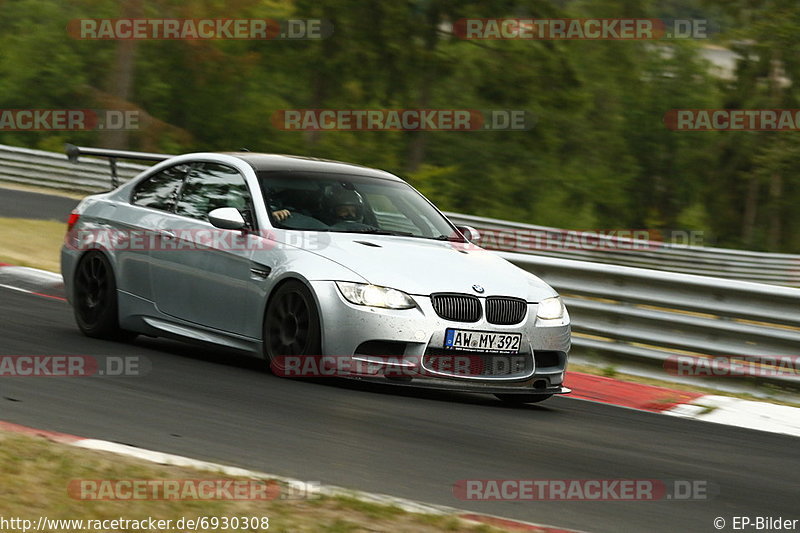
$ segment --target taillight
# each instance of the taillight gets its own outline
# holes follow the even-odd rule
[[[78,221],[80,217],[79,213],[73,211],[69,216],[67,223],[67,232],[69,233],[73,228]]]

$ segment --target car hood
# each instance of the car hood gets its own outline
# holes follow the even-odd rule
[[[534,303],[555,295],[555,291],[541,279],[517,267],[496,255],[471,244],[405,237],[330,232],[326,234],[323,245],[313,252],[344,266],[376,285],[391,287],[415,295],[427,295],[438,292],[455,292],[486,296],[499,295],[520,297]],[[478,285],[484,289],[483,294],[473,290],[473,285]]]

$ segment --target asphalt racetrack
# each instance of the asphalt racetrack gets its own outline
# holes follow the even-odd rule
[[[800,470],[796,438],[696,421],[560,397],[536,406],[509,408],[488,396],[428,391],[413,391],[343,382],[323,383],[275,378],[264,370],[260,361],[228,351],[142,337],[128,345],[83,337],[74,325],[69,306],[63,301],[0,288],[0,355],[91,355],[101,360],[109,356],[140,356],[151,368],[143,377],[0,377],[0,419],[29,426],[107,440],[314,481],[554,525],[595,531],[712,531],[714,517],[753,516],[789,516],[796,511],[797,475]],[[716,494],[704,501],[675,501],[588,502],[584,501],[508,502],[464,501],[453,496],[453,484],[460,479],[616,479],[705,480]]]
[[[731,427],[561,397],[528,407],[508,407],[489,396],[431,391],[418,391],[340,381],[320,382],[280,379],[268,374],[260,360],[217,348],[142,337],[128,344],[84,338],[75,326],[69,305],[63,301],[0,287],[0,355],[87,355],[96,357],[139,356],[150,370],[142,377],[0,377],[0,420],[234,465],[276,474],[525,520],[590,531],[715,531],[713,519],[723,517],[730,531],[733,516],[797,518],[798,440],[793,437]],[[692,480],[706,483],[712,493],[707,500],[493,502],[460,500],[453,495],[453,484],[468,479],[631,479]],[[0,216],[10,216],[6,192],[1,191]]]

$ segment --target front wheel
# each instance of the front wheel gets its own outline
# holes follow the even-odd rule
[[[119,327],[117,292],[114,275],[110,262],[102,252],[94,251],[84,255],[79,262],[76,271],[74,282],[74,297],[73,308],[77,324],[80,330],[89,337],[118,340],[129,340],[135,337],[134,333],[123,330]]]
[[[494,394],[498,399],[506,403],[514,405],[519,405],[531,403],[538,403],[546,400],[552,397],[554,394]]]
[[[314,298],[309,289],[301,282],[292,280],[285,283],[279,287],[270,299],[265,316],[263,336],[264,353],[272,371],[277,375],[284,375],[285,367],[284,356],[297,356],[320,355],[321,341],[319,318]]]

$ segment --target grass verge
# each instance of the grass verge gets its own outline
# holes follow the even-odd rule
[[[59,256],[67,225],[63,222],[17,218],[0,217],[0,261],[19,266],[26,266],[59,273],[60,265]]]
[[[150,518],[176,521],[181,518],[192,519],[203,517],[269,517],[269,532],[368,532],[391,531],[433,533],[450,531],[497,532],[506,530],[488,526],[468,524],[454,517],[410,513],[396,507],[364,502],[353,498],[325,497],[314,499],[276,499],[264,501],[227,500],[203,501],[145,500],[92,501],[73,498],[67,490],[71,480],[153,480],[238,479],[215,473],[179,467],[157,465],[141,460],[104,452],[90,451],[36,437],[0,431],[0,516],[8,519],[14,517],[31,520],[36,524],[40,518],[82,520],[111,520],[115,519],[140,520]],[[216,532],[267,531],[259,526],[255,528],[217,528]],[[128,527],[113,531],[150,531]],[[176,531],[175,527],[162,531]]]

